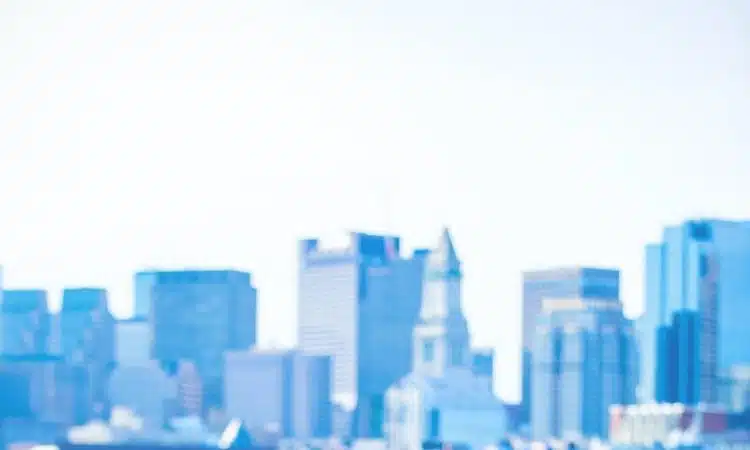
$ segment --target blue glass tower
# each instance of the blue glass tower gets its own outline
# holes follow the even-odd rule
[[[333,400],[354,414],[351,429],[353,435],[361,437],[378,437],[382,435],[384,396],[388,387],[411,370],[412,352],[412,330],[418,316],[422,291],[423,264],[427,251],[416,251],[412,258],[400,256],[400,238],[355,232],[350,235],[349,245],[342,248],[323,248],[316,239],[303,240],[300,244],[299,302],[299,345],[303,353],[333,355]]]
[[[558,299],[587,298],[619,298],[619,271],[615,270],[598,268],[571,267],[527,272],[523,273],[522,337],[522,388],[521,423],[529,423],[532,400],[532,353],[534,341],[536,322],[541,312],[543,298]]]
[[[750,328],[746,323],[750,313],[750,222],[735,222],[715,220],[693,220],[664,229],[662,242],[646,246],[645,283],[645,308],[639,324],[641,347],[641,373],[639,390],[642,401],[693,403],[718,401],[723,378],[729,375],[733,368],[750,363]]]
[[[610,297],[544,298],[536,324],[533,349],[531,427],[533,438],[541,440],[552,438],[574,439],[607,436],[609,421],[609,406],[616,404],[628,404],[634,402],[635,390],[635,370],[634,366],[635,339],[631,322],[624,317],[619,296]]]

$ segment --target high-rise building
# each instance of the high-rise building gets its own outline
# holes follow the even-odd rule
[[[386,440],[389,448],[421,450],[425,441],[434,441],[453,446],[465,445],[471,448],[482,448],[499,443],[507,431],[507,414],[504,406],[491,390],[486,380],[474,374],[468,324],[462,310],[461,299],[462,269],[450,234],[447,229],[442,232],[437,247],[426,257],[423,292],[418,322],[413,331],[414,352],[413,369],[388,389],[386,396],[387,423]]]
[[[153,341],[152,356],[163,365],[172,376],[181,362],[189,362],[195,367],[202,384],[203,399],[201,403],[204,408],[214,408],[222,405],[223,376],[223,353],[228,350],[243,350],[252,347],[256,341],[256,311],[257,294],[249,273],[232,270],[180,270],[152,272],[155,276],[148,295],[152,303],[149,318]]]
[[[333,400],[351,411],[357,403],[358,384],[360,305],[367,295],[367,276],[369,267],[397,257],[401,240],[397,238],[356,233],[351,233],[349,245],[343,248],[322,248],[317,239],[307,239],[300,242],[298,300],[298,336],[300,350],[307,354],[333,356]]]
[[[619,295],[606,295],[571,298],[544,298],[536,322],[533,350],[531,427],[532,437],[541,440],[553,438],[574,439],[585,437],[606,437],[609,424],[609,406],[616,404],[629,404],[634,402],[635,392],[635,375],[633,365],[635,358],[635,340],[632,323],[624,317]]]
[[[540,315],[543,301],[549,298],[565,299],[586,298],[619,298],[619,271],[610,269],[575,267],[563,268],[533,271],[523,273],[522,338],[522,388],[521,421],[525,423],[529,422],[532,402],[532,353],[537,319]]]
[[[48,347],[51,327],[46,290],[7,290],[3,292],[4,298],[0,306],[0,328],[3,332],[1,353],[8,355],[43,354],[48,351]]]
[[[91,384],[85,389],[92,395],[92,417],[106,417],[109,411],[108,394],[108,379],[115,362],[115,320],[109,311],[107,290],[100,288],[86,287],[88,288],[68,288],[63,291],[61,312],[57,315],[59,335],[60,348],[67,363],[72,366],[85,368],[88,373],[87,381]]]
[[[731,376],[732,368],[750,363],[750,330],[746,323],[750,313],[750,222],[735,222],[715,220],[693,220],[664,229],[662,241],[646,247],[644,312],[639,323],[639,335],[641,354],[639,395],[642,401],[692,404],[718,402],[721,398],[721,387]]]
[[[388,388],[411,371],[413,360],[413,330],[418,320],[422,294],[424,266],[427,250],[418,249],[411,257],[405,258],[393,253],[393,259],[373,260],[368,268],[365,281],[366,291],[363,300],[359,305],[358,323],[357,405],[353,418],[353,436],[363,438],[382,438],[385,403],[385,394]]]
[[[297,351],[254,350],[246,351],[228,352],[225,356],[225,385],[226,411],[228,415],[242,420],[250,430],[277,430],[284,437],[300,439],[327,438],[331,436],[332,427],[331,376],[331,357],[306,355]]]
[[[352,434],[361,437],[377,437],[382,435],[384,396],[388,387],[410,371],[412,358],[412,330],[417,319],[422,291],[423,267],[426,250],[417,250],[412,257],[405,258],[400,255],[400,241],[398,237],[351,233],[349,246],[338,249],[321,248],[318,240],[310,239],[301,242],[299,284],[299,338],[300,350],[307,354],[328,355],[333,357],[333,400],[349,411],[355,410],[352,419]]]

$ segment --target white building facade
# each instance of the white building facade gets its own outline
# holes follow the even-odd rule
[[[496,444],[505,437],[507,430],[507,419],[504,405],[494,394],[486,381],[473,373],[468,325],[461,308],[461,268],[449,231],[444,230],[437,248],[430,252],[425,268],[425,283],[419,322],[414,331],[414,356],[413,371],[390,388],[386,396],[385,430],[389,448],[395,450],[420,450],[425,440],[480,448]]]

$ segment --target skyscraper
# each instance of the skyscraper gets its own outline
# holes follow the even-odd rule
[[[316,239],[302,240],[300,250],[299,300],[299,341],[301,351],[310,354],[329,355],[333,357],[333,396],[335,401],[350,411],[356,406],[353,422],[353,435],[365,437],[381,436],[385,393],[390,385],[410,371],[412,358],[412,330],[417,319],[422,291],[423,266],[426,250],[417,250],[411,258],[400,257],[400,238],[359,233],[351,233],[348,247],[339,249],[322,249]]]
[[[84,368],[87,372],[88,388],[84,390],[92,395],[92,415],[106,417],[109,411],[108,392],[109,375],[114,367],[115,357],[115,321],[109,309],[107,291],[102,288],[90,288],[64,288],[62,300],[62,308],[58,316],[61,350],[66,362],[72,366]]]
[[[349,245],[345,248],[331,249],[320,248],[318,239],[307,239],[300,242],[298,301],[298,335],[300,350],[308,354],[333,356],[333,399],[351,411],[357,403],[358,384],[360,305],[367,295],[367,278],[368,268],[375,264],[393,258],[389,254],[389,248],[394,248],[397,253],[401,242],[396,238],[351,232]]]
[[[195,368],[202,384],[203,399],[202,405],[207,408],[220,407],[222,402],[223,353],[228,350],[247,349],[255,345],[256,339],[257,294],[249,273],[232,270],[183,270],[152,272],[155,276],[148,295],[152,302],[149,319],[153,338],[152,356],[163,364],[170,374],[174,374],[179,366],[188,363]]]
[[[542,440],[552,438],[575,439],[583,437],[606,437],[609,423],[609,406],[615,404],[629,404],[634,401],[635,391],[634,355],[635,341],[631,322],[624,317],[619,295],[606,297],[546,298],[542,301],[540,314],[537,318],[533,345],[531,429],[533,438]]]
[[[366,295],[359,305],[357,388],[357,403],[353,432],[356,437],[371,438],[382,438],[385,393],[392,384],[410,372],[413,361],[413,330],[418,320],[422,293],[424,264],[427,251],[419,249],[410,258],[403,258],[395,254],[393,259],[373,263],[367,270]]]
[[[700,402],[713,403],[724,396],[718,391],[735,368],[750,363],[750,330],[746,323],[750,312],[750,223],[713,220],[692,220],[664,229],[662,242],[646,246],[644,313],[640,319],[639,327],[641,346],[640,384],[639,393],[642,401],[675,402],[693,404]]]
[[[522,335],[522,390],[521,421],[529,423],[532,400],[532,354],[536,323],[541,311],[543,300],[549,298],[563,299],[588,298],[619,298],[619,271],[599,268],[570,267],[564,268],[524,272],[523,277]]]
[[[48,351],[48,347],[51,327],[47,299],[47,293],[43,290],[5,290],[4,295],[4,300],[0,305],[0,329],[4,335],[0,340],[4,343],[0,349],[3,354],[10,355],[43,354]]]

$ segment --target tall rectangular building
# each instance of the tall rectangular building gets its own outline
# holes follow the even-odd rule
[[[108,392],[109,375],[114,367],[116,342],[115,329],[115,321],[109,309],[107,290],[102,288],[86,287],[84,288],[68,288],[63,290],[61,311],[57,317],[58,323],[56,328],[59,333],[59,346],[66,363],[72,366],[85,368],[88,386],[79,388],[90,393],[92,400],[92,417],[106,417],[109,409]]]
[[[383,436],[383,428],[385,405],[385,395],[388,388],[411,371],[413,358],[413,330],[418,320],[422,294],[424,265],[428,250],[416,250],[412,256],[407,258],[393,254],[386,260],[373,260],[367,270],[365,296],[359,305],[358,324],[357,405],[353,419],[353,436],[363,438],[379,438]]]
[[[642,401],[650,401],[693,404],[700,402],[713,403],[721,398],[720,388],[735,368],[750,363],[750,330],[746,323],[750,313],[750,275],[750,222],[735,222],[715,220],[691,220],[679,225],[665,228],[661,242],[646,246],[644,311],[639,324],[641,348],[640,380],[639,393]]]
[[[149,318],[152,336],[152,357],[161,362],[170,373],[175,373],[178,367],[187,363],[196,370],[202,384],[203,405],[208,408],[222,406],[223,353],[228,350],[245,350],[255,345],[257,324],[257,294],[249,273],[233,270],[178,270],[153,272],[155,277],[148,293],[152,303]]]
[[[522,389],[521,422],[527,423],[530,419],[530,411],[532,403],[532,352],[534,345],[536,322],[541,312],[543,301],[548,298],[563,299],[592,298],[619,298],[619,271],[610,269],[577,267],[563,268],[525,272],[523,276],[522,335]]]
[[[241,419],[250,429],[278,429],[283,437],[300,439],[325,438],[331,437],[332,427],[331,374],[331,357],[306,355],[297,351],[254,350],[255,351],[234,351],[225,353],[225,380],[224,384],[227,415]]]
[[[388,387],[410,371],[412,358],[412,330],[418,318],[426,251],[416,251],[412,258],[400,257],[400,241],[398,237],[351,233],[349,245],[345,248],[333,249],[322,248],[316,239],[303,240],[300,245],[299,300],[298,306],[300,350],[308,354],[329,355],[333,357],[333,399],[345,409],[355,412],[352,422],[352,434],[363,437],[381,437],[385,394]]]
[[[617,404],[632,404],[635,398],[635,370],[633,366],[635,347],[635,339],[631,322],[624,318],[619,297],[609,298],[548,298],[543,300],[534,338],[533,359],[531,426],[532,438],[539,440],[554,438],[563,439],[575,439],[607,436],[609,421],[609,406]]]
[[[47,353],[51,329],[50,318],[47,300],[47,293],[43,290],[5,290],[4,295],[4,300],[0,305],[0,329],[3,335],[2,339],[3,345],[1,349],[3,354],[10,355],[40,354]]]

